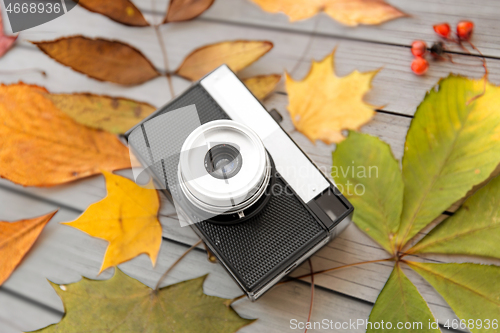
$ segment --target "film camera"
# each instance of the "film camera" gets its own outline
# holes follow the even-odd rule
[[[181,224],[192,227],[251,300],[255,300],[301,263],[339,234],[349,223],[353,207],[307,157],[245,86],[227,66],[221,66],[144,120],[126,134],[130,149],[174,204]]]

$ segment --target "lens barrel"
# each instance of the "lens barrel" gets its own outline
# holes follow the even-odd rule
[[[179,163],[179,182],[182,192],[188,201],[197,208],[214,216],[220,215],[240,213],[257,202],[264,194],[270,178],[271,174],[269,157],[262,142],[256,133],[249,128],[239,123],[229,120],[218,120],[204,124],[193,131],[184,142],[181,152]]]

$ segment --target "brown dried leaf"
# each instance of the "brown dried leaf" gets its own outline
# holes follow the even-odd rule
[[[224,64],[228,65],[230,69],[236,72],[250,65],[272,49],[273,45],[270,41],[257,41],[237,40],[218,43],[204,46],[195,50],[186,57],[183,62],[177,70],[176,74],[190,80],[195,81],[201,78],[211,71]]]
[[[39,48],[49,56],[62,64],[70,67],[74,70],[87,75],[98,80],[111,82],[126,85],[133,85],[140,84],[157,77],[160,75],[147,58],[138,50],[129,45],[116,41],[112,41],[98,38],[92,39],[81,36],[73,36],[58,39],[53,41],[39,42],[32,42]]]
[[[87,93],[79,94],[46,94],[46,97],[50,99],[55,105],[59,109],[64,112],[76,121],[82,124],[93,128],[105,130],[114,134],[123,134],[143,119],[156,110],[152,105],[124,98],[94,95]]]
[[[128,148],[121,143],[117,137],[109,133],[89,128],[79,124],[57,108],[52,101],[45,97],[47,90],[40,87],[22,84],[0,85],[0,154],[0,176],[18,184],[26,186],[53,186],[100,173],[104,170],[110,171],[119,169],[130,168],[131,164]]]
[[[104,15],[113,20],[124,25],[142,27],[150,25],[145,19],[140,10],[129,0],[115,0],[111,1],[93,0],[78,0],[80,5],[90,11]]]
[[[209,8],[211,7],[215,0],[170,0],[168,11],[162,23],[178,22],[190,20],[196,18]]]
[[[262,100],[270,94],[275,88],[281,79],[281,74],[271,74],[269,75],[264,75],[247,78],[242,80],[246,86],[253,94],[257,99]]]

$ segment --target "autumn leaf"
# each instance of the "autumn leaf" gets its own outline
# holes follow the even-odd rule
[[[500,267],[487,265],[447,263],[433,264],[408,261],[406,255],[418,253],[456,254],[499,258],[500,248],[500,207],[498,203],[500,195],[500,176],[493,179],[467,199],[456,213],[442,222],[414,245],[414,238],[434,221],[449,207],[490,177],[500,162],[500,88],[488,82],[451,75],[439,82],[439,86],[430,91],[418,107],[407,135],[401,171],[388,146],[379,140],[368,135],[351,132],[346,140],[339,144],[333,155],[333,177],[340,190],[349,198],[355,207],[353,222],[384,247],[398,263],[376,302],[370,318],[377,322],[398,320],[421,321],[432,320],[427,305],[400,269],[401,263],[406,263],[436,289],[462,320],[496,318],[500,313],[500,286],[498,278]],[[369,166],[377,168],[376,176],[367,174]],[[495,331],[475,327],[472,332]],[[353,187],[361,184],[358,195]],[[356,168],[355,173],[348,168]]]
[[[499,246],[500,242],[500,208],[498,202],[500,195],[500,177],[496,177],[465,201],[462,206],[455,214],[444,221],[435,228],[413,247],[406,252],[411,253],[431,253],[454,254],[472,255],[497,258],[500,258]]]
[[[1,10],[0,13],[0,57],[1,57],[12,47],[15,42],[17,38],[17,34],[16,36],[6,36],[4,33],[3,23],[1,15]]]
[[[90,11],[104,15],[113,20],[124,25],[142,27],[150,25],[145,19],[139,9],[129,0],[115,0],[111,1],[91,0],[79,0],[78,3],[83,7]]]
[[[56,211],[46,215],[30,219],[27,219],[14,222],[0,222],[0,285],[3,284],[19,264],[23,258],[33,245],[45,226],[57,212]]]
[[[131,164],[128,148],[120,142],[118,138],[111,134],[86,127],[77,123],[56,107],[50,99],[46,98],[47,90],[40,87],[22,84],[0,85],[0,148],[0,177],[25,186],[53,186],[97,174],[104,170],[113,170],[130,168]]]
[[[333,155],[332,176],[339,188],[350,202],[355,206],[353,220],[360,229],[371,237],[390,253],[394,253],[393,240],[398,230],[403,204],[403,195],[404,185],[398,162],[393,156],[389,146],[378,139],[369,135],[352,131],[349,135],[348,139],[338,145]],[[391,191],[383,190],[390,187]]]
[[[162,23],[178,22],[190,20],[196,18],[209,8],[211,7],[215,0],[170,0],[170,1],[167,13]]]
[[[105,130],[111,133],[118,134],[123,134],[147,116],[156,110],[156,108],[147,103],[139,102],[130,99],[95,95],[87,93],[82,93],[78,94],[46,94],[45,96],[52,101],[57,108],[65,113],[79,123],[93,128]]]
[[[451,76],[439,82],[439,89],[432,89],[418,107],[407,135],[403,160],[403,178],[405,185],[403,209],[396,245],[401,249],[414,236],[454,203],[466,195],[471,188],[487,179],[500,162],[500,95],[500,88],[489,83],[485,84],[483,80],[471,80],[458,76]]]
[[[33,42],[37,47],[49,56],[60,63],[88,76],[101,81],[107,81],[124,85],[135,85],[143,83],[159,76],[160,74],[153,66],[149,60],[138,50],[127,44],[117,41],[112,41],[100,38],[92,39],[82,36],[73,36],[71,37],[66,37],[51,41],[37,42]]]
[[[321,12],[323,12],[335,20],[343,24],[350,26],[356,26],[360,24],[372,25],[379,24],[394,19],[406,16],[406,14],[382,0],[250,0],[258,5],[265,11],[272,13],[284,12],[292,22],[309,18]]]
[[[141,187],[129,179],[107,172],[103,172],[106,180],[107,196],[102,200],[93,204],[76,220],[65,224],[80,230],[94,237],[100,238],[109,242],[100,271],[101,272],[110,267],[115,266],[145,253],[149,256],[154,267],[159,252],[162,239],[162,229],[157,217],[159,206],[159,198],[156,190]]]
[[[500,280],[498,277],[500,274],[500,267],[491,265],[484,265],[467,263],[461,264],[452,263],[448,264],[438,264],[414,262],[408,262],[409,266],[423,277],[430,284],[434,287],[450,306],[458,317],[466,321],[481,319],[482,323],[486,323],[485,319],[493,320],[499,318],[500,312]],[[496,328],[491,326],[487,329],[487,327],[471,329],[471,332],[498,332],[498,325]]]
[[[221,65],[226,64],[232,71],[237,72],[250,65],[272,49],[273,45],[270,41],[253,41],[237,40],[217,43],[201,47],[195,50],[188,55],[175,73],[189,80],[195,81],[200,79],[207,74]]]
[[[440,329],[432,329],[427,326],[429,322],[435,322],[435,319],[425,301],[416,288],[406,276],[399,264],[396,264],[390,276],[383,289],[379,295],[368,320],[372,323],[379,323],[384,322],[386,327],[390,330],[388,326],[391,325],[392,330],[397,328],[398,323],[411,323],[413,326],[416,323],[422,323],[422,327],[415,329],[399,330],[399,332],[418,332],[420,331],[441,333]],[[382,331],[373,327],[367,329],[367,333]]]
[[[373,117],[375,107],[363,102],[363,97],[370,90],[372,80],[378,71],[367,72],[363,73],[356,71],[344,77],[337,77],[334,72],[334,52],[319,62],[313,62],[312,67],[306,78],[301,81],[294,81],[286,72],[286,88],[289,98],[288,109],[296,129],[305,135],[312,141],[321,140],[327,144],[340,142],[345,138],[341,131],[349,129],[356,130],[366,123]]]
[[[115,274],[110,280],[98,281],[83,278],[79,282],[62,286],[51,283],[54,289],[63,301],[66,313],[60,322],[36,331],[45,333],[58,332],[74,333],[93,332],[184,332],[224,333],[235,332],[244,326],[251,324],[254,320],[241,318],[232,307],[225,305],[226,299],[205,295],[203,291],[203,284],[206,276],[185,281],[162,288],[156,291],[123,273],[119,269],[115,269]]]
[[[270,94],[274,90],[281,79],[281,74],[271,74],[269,75],[264,75],[247,78],[242,80],[245,85],[252,93],[257,99],[262,100]]]

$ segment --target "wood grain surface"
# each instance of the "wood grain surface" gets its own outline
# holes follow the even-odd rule
[[[379,26],[345,27],[324,15],[292,24],[284,15],[264,13],[249,0],[217,0],[212,8],[194,21],[166,25],[161,28],[168,51],[170,70],[174,70],[193,49],[206,44],[233,39],[270,40],[276,45],[266,56],[240,73],[241,77],[290,71],[294,78],[301,79],[308,71],[312,59],[320,60],[336,48],[336,70],[338,75],[346,75],[355,69],[365,71],[381,68],[366,99],[369,103],[380,106],[373,120],[362,128],[363,132],[379,137],[390,145],[396,158],[402,158],[405,136],[416,108],[426,92],[434,86],[440,78],[452,72],[478,78],[483,74],[479,58],[460,54],[460,61],[471,66],[432,62],[427,76],[417,77],[410,72],[411,55],[408,46],[413,39],[423,39],[429,43],[436,40],[431,24],[447,21],[452,24],[465,17],[477,23],[473,41],[487,56],[491,82],[500,84],[500,41],[498,16],[500,4],[493,0],[484,0],[479,4],[473,1],[457,0],[420,1],[392,0],[387,2],[410,14],[409,18],[398,19]],[[5,333],[34,330],[59,321],[64,311],[61,301],[46,280],[61,284],[76,282],[83,276],[104,279],[112,276],[112,268],[97,276],[104,252],[106,243],[58,223],[73,220],[91,204],[106,196],[103,176],[97,176],[54,188],[25,188],[0,179],[0,220],[17,220],[47,213],[55,208],[60,209],[20,266],[0,289],[0,332]],[[48,73],[45,77],[35,72],[0,76],[1,83],[23,82],[43,85],[53,92],[87,92],[132,98],[160,106],[171,98],[166,80],[163,76],[138,86],[126,87],[94,80],[57,63],[38,50],[30,41],[52,40],[64,36],[81,35],[119,40],[135,47],[145,54],[160,71],[166,70],[153,28],[135,28],[123,26],[100,15],[76,7],[70,13],[44,25],[22,32],[17,45],[0,60],[0,71],[35,67]],[[391,271],[391,263],[378,263],[341,270],[317,276],[317,284],[312,321],[326,319],[340,322],[368,318],[372,305]],[[308,282],[292,282],[275,288],[254,304],[245,299],[235,302],[235,310],[244,318],[260,318],[255,324],[244,328],[240,332],[290,332],[290,318],[306,322],[309,305],[310,289]],[[164,238],[157,265],[154,269],[144,255],[120,266],[129,275],[152,287],[166,268],[199,238],[188,228],[181,228],[174,218],[161,217]],[[313,265],[318,270],[362,261],[385,258],[388,254],[352,224],[345,232],[314,256]],[[204,288],[207,294],[230,298],[242,293],[221,266],[207,261],[204,249],[200,246],[175,268],[163,283],[169,284],[210,273]],[[283,126],[324,173],[329,173],[334,146],[311,142],[294,130],[287,112],[288,99],[282,82],[275,92],[263,102],[268,109],[275,109],[284,116]],[[409,275],[427,301],[438,319],[456,318],[443,299],[424,281],[410,271]],[[164,0],[144,0],[134,2],[150,21],[160,20],[167,5]],[[190,82],[174,76],[174,90],[178,94],[189,86]],[[161,216],[172,212],[172,206],[163,198]],[[307,272],[309,268],[303,265],[292,274],[300,275]],[[130,177],[130,171],[123,171],[123,175]]]

